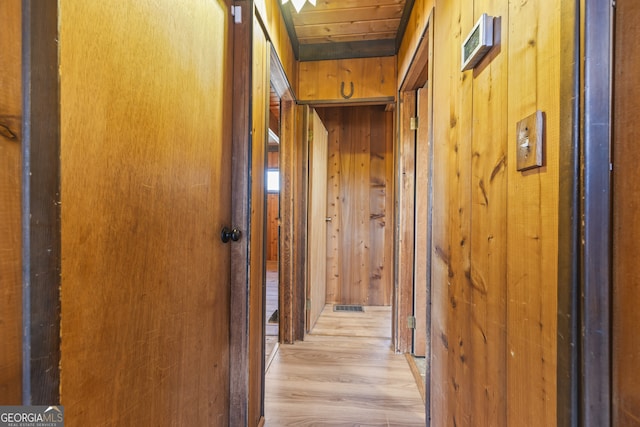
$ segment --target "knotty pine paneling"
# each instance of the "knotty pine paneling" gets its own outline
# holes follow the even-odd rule
[[[84,426],[99,423],[114,425],[227,425],[229,421],[229,292],[230,246],[220,241],[220,229],[231,222],[231,94],[232,90],[230,18],[226,1],[192,0],[178,5],[170,0],[139,1],[135,3],[61,0],[60,4],[61,186],[62,284],[61,291],[61,403],[65,406],[68,426]]]
[[[433,425],[554,425],[556,414],[556,334],[558,178],[559,86],[559,5],[551,7],[539,1],[514,4],[504,0],[477,1],[471,8],[467,2],[436,0],[434,12],[434,97],[433,128],[434,136],[432,278],[431,309],[431,392],[430,413]],[[546,112],[546,167],[524,173],[515,171],[515,122],[538,109]],[[482,12],[497,16],[497,44],[474,71],[460,72],[460,44]]]
[[[392,285],[392,259],[391,255],[393,226],[393,190],[392,113],[385,112],[383,106],[349,107],[317,108],[318,112],[329,133],[328,198],[327,215],[332,220],[328,223],[327,254],[327,303],[391,305]]]
[[[508,45],[508,32],[502,30],[503,17],[508,17],[508,3],[491,0],[479,0],[474,3],[474,24],[483,12],[499,18],[495,21],[494,41],[495,47],[468,77],[472,79],[472,98],[473,136],[470,147],[471,163],[471,173],[470,260],[469,270],[465,271],[463,285],[459,299],[461,304],[465,306],[464,333],[464,343],[461,349],[468,358],[459,360],[461,372],[467,363],[474,368],[467,371],[467,380],[471,387],[471,412],[474,422],[480,425],[506,425],[506,410],[504,406],[506,391],[506,341],[507,249],[507,169],[508,131],[507,110],[508,56],[503,53],[502,48]]]
[[[508,22],[502,21],[503,34],[508,32],[508,43],[502,46],[508,53],[508,129],[507,177],[508,185],[507,237],[507,425],[553,425],[556,421],[556,381],[558,242],[559,135],[560,91],[560,2],[550,4],[540,1],[524,3],[509,3]],[[522,173],[516,171],[516,122],[540,109],[545,113],[545,167]],[[572,126],[568,121],[562,126]]]
[[[612,334],[613,425],[622,427],[638,425],[640,421],[640,378],[637,364],[640,360],[640,338],[637,332],[637,326],[640,322],[640,311],[637,306],[640,296],[640,277],[636,255],[640,232],[640,189],[636,160],[640,154],[637,142],[640,134],[635,123],[640,106],[640,87],[635,76],[640,65],[640,50],[637,44],[640,34],[640,3],[630,0],[618,0],[616,4],[616,35],[614,79],[614,138],[613,147],[614,159],[613,192],[613,326]]]
[[[325,103],[331,101],[350,102],[368,100],[395,99],[396,85],[396,57],[381,57],[377,58],[365,58],[299,62],[299,100],[304,102]]]
[[[1,54],[0,59],[0,255],[0,323],[0,335],[2,342],[0,349],[0,405],[21,405],[22,387],[22,312],[21,217],[22,127],[21,30],[21,2],[18,0],[0,1],[0,50]]]

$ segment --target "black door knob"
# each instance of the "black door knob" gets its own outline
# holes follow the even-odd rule
[[[236,227],[232,228],[234,229],[230,229],[226,226],[222,228],[221,233],[221,239],[223,243],[225,243],[229,242],[229,240],[236,242],[240,239],[242,234],[240,230]]]

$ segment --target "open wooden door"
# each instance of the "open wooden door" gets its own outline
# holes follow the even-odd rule
[[[208,0],[117,2],[60,0],[61,201],[62,271],[61,304],[61,399],[71,425],[229,425],[229,306],[230,244],[221,242],[222,226],[231,226],[231,174],[232,27],[228,1]]]
[[[430,237],[430,199],[429,195],[430,177],[430,155],[431,151],[429,135],[429,126],[428,89],[425,87],[417,90],[416,96],[418,124],[416,133],[415,152],[415,252],[415,265],[414,296],[413,300],[414,308],[415,327],[413,331],[413,355],[425,358],[427,347],[427,282],[429,273],[428,260]]]
[[[310,168],[308,236],[309,264],[307,286],[307,306],[306,327],[307,333],[312,330],[325,305],[326,299],[327,245],[327,191],[328,133],[318,115],[312,108],[308,108],[308,122],[309,162]]]

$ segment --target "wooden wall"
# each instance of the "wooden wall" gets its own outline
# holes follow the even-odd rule
[[[398,88],[402,86],[416,51],[424,35],[432,9],[434,4],[434,0],[415,0],[413,8],[407,26],[405,35],[398,50],[397,83]]]
[[[287,77],[290,86],[294,93],[296,92],[298,79],[297,75],[298,71],[298,67],[296,59],[285,24],[284,20],[280,11],[280,0],[255,0],[255,7],[258,15],[266,30],[267,37],[275,50],[278,58]]]
[[[640,299],[640,276],[637,259],[637,247],[640,240],[640,184],[638,180],[637,161],[640,151],[637,143],[640,133],[635,123],[640,106],[640,86],[636,77],[640,61],[640,52],[637,41],[640,37],[640,3],[632,0],[618,0],[616,6],[616,37],[614,77],[614,119],[613,152],[614,156],[613,191],[613,325],[612,333],[613,389],[612,400],[613,426],[637,426],[640,422],[640,376],[638,366],[640,362],[640,337],[636,329],[640,322],[640,311],[637,306]]]
[[[558,161],[560,70],[560,5],[541,1],[511,2],[504,0],[436,0],[434,12],[433,131],[434,135],[432,276],[431,303],[432,316],[431,395],[429,411],[433,425],[518,426],[554,425],[556,421],[556,326],[558,219]],[[516,171],[516,122],[540,109],[546,116],[545,166],[524,173]],[[496,45],[473,71],[460,72],[460,44],[483,12],[496,17]],[[413,56],[409,48],[399,56],[399,71],[404,72],[404,58]],[[406,39],[425,29],[417,25],[408,29]],[[423,14],[428,2],[417,1],[415,13]],[[423,22],[419,15],[414,22]]]
[[[229,421],[229,284],[230,245],[220,242],[220,229],[231,222],[231,119],[232,72],[229,4],[225,1],[193,0],[179,5],[171,0],[138,1],[134,3],[61,0],[60,5],[61,168],[62,239],[61,402],[65,407],[68,426],[105,425],[227,425]]]
[[[22,301],[21,230],[21,172],[22,127],[21,32],[21,2],[18,0],[0,1],[0,53],[0,131],[0,255],[0,324],[0,335],[2,342],[0,349],[0,405],[20,405],[22,398],[21,376],[22,372]]]
[[[385,111],[385,106],[318,108],[318,113],[329,133],[328,198],[327,216],[333,219],[328,223],[327,256],[327,303],[378,305],[390,305],[393,290],[392,257],[393,242],[393,113]]]

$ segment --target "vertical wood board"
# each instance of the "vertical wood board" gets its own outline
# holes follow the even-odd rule
[[[539,2],[522,4],[510,3],[509,22],[504,24],[503,31],[508,33],[508,146],[507,169],[508,191],[507,238],[507,425],[518,423],[522,425],[553,425],[556,421],[556,368],[558,227],[558,161],[560,70],[560,2],[552,6]],[[516,160],[515,156],[516,122],[539,109],[545,113],[545,166],[526,172],[517,172],[514,167]]]
[[[21,27],[21,2],[17,0],[0,2],[0,25],[3,29],[0,34],[0,112],[0,254],[0,333],[3,343],[0,350],[0,405],[20,405],[22,396],[22,307],[21,220],[21,164],[22,130]]]
[[[465,341],[468,357],[462,364],[469,366],[473,421],[479,425],[506,425],[506,325],[506,299],[507,287],[505,266],[507,262],[507,168],[508,133],[507,110],[508,55],[504,55],[508,45],[508,33],[502,29],[508,16],[508,4],[492,0],[482,0],[474,4],[475,11],[473,23],[484,13],[495,16],[493,40],[494,46],[473,72],[473,130],[471,174],[471,198],[470,269],[465,272],[465,302],[469,306],[464,320],[466,331]]]

